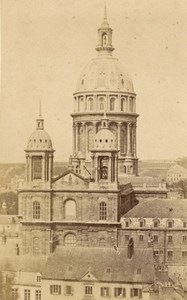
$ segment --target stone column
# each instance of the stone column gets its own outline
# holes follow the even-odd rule
[[[76,151],[75,146],[76,146],[75,143],[75,123],[74,122],[72,128],[73,126],[73,131],[72,144],[72,152],[74,155]]]
[[[42,155],[42,181],[45,181],[46,177],[45,179],[45,155],[46,154]]]
[[[85,155],[87,155],[88,149],[88,127],[86,123],[85,123],[84,127],[85,139]]]
[[[78,124],[76,121],[75,126],[75,140],[76,138],[75,147],[75,152],[78,152]]]
[[[29,173],[29,181],[32,181],[32,175],[33,171],[32,168],[33,170],[32,157],[30,156],[28,157],[29,167],[28,171]]]
[[[126,107],[126,111],[129,112],[130,111],[129,108],[130,108],[129,105],[129,96],[127,96],[126,101],[126,105],[127,103]]]
[[[120,121],[118,124],[118,143],[117,141],[118,150],[120,151],[121,140],[121,127],[122,123]],[[119,151],[119,155],[120,153]]]
[[[51,181],[52,172],[51,167],[52,169],[52,156],[53,155],[49,154],[49,158],[48,165],[49,165],[48,172],[47,176],[49,181]]]
[[[118,181],[118,156],[116,152],[115,157],[115,181]]]
[[[128,156],[131,155],[131,124],[129,121],[127,124],[127,154]]]
[[[82,149],[82,151],[85,155],[86,151],[86,139],[85,135],[86,131],[86,124],[87,123],[83,122],[81,124],[83,128],[83,133],[81,137],[81,143],[83,143],[83,147],[81,147]]]
[[[136,157],[136,123],[134,123],[133,126],[133,156]]]
[[[93,152],[91,155],[91,178],[95,180],[96,179],[95,168],[95,156]]]
[[[29,181],[29,156],[30,155],[26,154],[26,180]]]

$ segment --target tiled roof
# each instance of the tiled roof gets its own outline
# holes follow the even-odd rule
[[[163,218],[186,218],[187,204],[187,199],[144,199],[146,200],[141,200],[141,202],[125,214],[124,217],[137,217],[152,218],[156,217]]]
[[[99,281],[120,282],[139,282],[150,283],[154,281],[154,273],[152,251],[151,249],[136,249],[131,259],[127,259],[127,248],[119,248],[120,255],[114,248],[93,248],[81,247],[77,248],[58,247],[54,254],[49,257],[42,274],[44,279],[74,280],[77,281],[83,280],[84,275],[88,272]],[[137,269],[141,269],[141,274],[137,274]]]

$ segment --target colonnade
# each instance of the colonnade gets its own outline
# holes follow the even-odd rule
[[[121,155],[125,155],[131,157],[136,157],[136,122],[109,122],[109,128],[110,130],[110,125],[111,123],[116,125],[116,131],[117,147],[119,152],[119,156]],[[101,122],[74,122],[73,125],[73,151],[74,155],[80,151],[85,155],[90,151],[89,146],[89,134],[88,130],[92,130],[93,138],[94,139],[94,137],[98,130],[98,126]],[[124,132],[124,135],[123,140],[124,144],[122,148],[121,144],[122,132]],[[82,143],[83,147],[80,147]]]

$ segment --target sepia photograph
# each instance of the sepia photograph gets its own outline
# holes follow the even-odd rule
[[[148,300],[187,300],[187,12],[187,2],[178,0],[1,0],[1,90],[0,115],[0,300],[114,300],[118,298],[129,300],[137,299]]]

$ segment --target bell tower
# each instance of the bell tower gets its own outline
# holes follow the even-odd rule
[[[32,134],[29,139],[27,146],[25,150],[26,154],[26,184],[32,187],[36,185],[50,185],[52,177],[53,171],[53,154],[54,152],[50,136],[48,134],[44,129],[44,120],[41,113],[41,104],[38,118],[36,120],[36,130]]]

